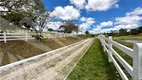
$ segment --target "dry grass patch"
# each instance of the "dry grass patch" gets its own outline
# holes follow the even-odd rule
[[[17,55],[21,56],[23,58],[27,58],[40,54],[44,52],[44,51],[41,50],[31,45],[26,43],[25,41],[17,40],[15,41],[8,41],[7,43],[1,42],[0,43],[1,47],[0,48],[0,52],[3,52],[3,59],[1,64],[0,65],[0,66],[5,65],[10,63],[10,59],[8,55],[8,53],[11,54],[16,58],[18,59],[16,60],[20,60],[18,56]]]

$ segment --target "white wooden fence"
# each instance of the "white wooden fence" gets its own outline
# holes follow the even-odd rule
[[[113,62],[113,63],[118,71],[123,80],[129,80],[128,78],[119,65],[116,60],[117,59],[120,63],[131,76],[133,79],[134,80],[142,80],[142,43],[135,43],[133,49],[127,47],[112,40],[112,37],[107,38],[106,39],[104,35],[100,35],[99,34],[98,39],[100,39],[102,45],[105,52],[106,50],[107,54],[108,52],[109,62]],[[133,66],[132,66],[125,61],[113,48],[112,46],[114,46],[126,53],[128,56],[132,57],[133,61]]]
[[[17,34],[13,33],[9,33],[3,32],[4,33],[0,33],[0,41],[2,41],[6,42],[10,40],[25,40],[26,41],[32,37],[27,35],[29,34],[26,32],[23,34],[18,33],[20,34],[15,33]]]
[[[48,33],[48,36],[43,36],[46,38],[54,38],[61,37],[59,38],[66,37],[76,37],[78,35],[73,34],[61,33],[56,33],[52,34]]]
[[[28,31],[26,30],[6,30],[5,32],[8,34],[24,34]]]
[[[6,42],[12,40],[23,40],[27,41],[29,39],[35,39],[30,36],[28,36],[28,32],[27,31],[23,31],[23,33],[19,32],[21,33],[16,33],[18,32],[14,33],[15,32],[11,33],[7,32],[0,33],[0,41],[2,41]],[[58,33],[52,34],[48,33],[46,37],[45,35],[44,38],[54,38],[61,37],[59,38],[64,37],[73,37],[77,35],[63,33]]]

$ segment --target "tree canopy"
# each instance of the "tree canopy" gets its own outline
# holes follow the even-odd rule
[[[142,26],[139,26],[141,27],[131,29],[129,30],[123,29],[119,29],[117,32],[116,30],[112,31],[109,33],[107,33],[108,37],[109,36],[123,36],[132,35],[136,35],[142,33]],[[103,33],[105,34],[107,34],[105,33]]]
[[[85,34],[90,34],[89,31],[86,31]]]
[[[73,31],[77,32],[78,30],[78,26],[72,23],[68,23],[63,25],[62,25],[58,28],[61,29],[62,29],[64,33],[72,33],[72,31]]]
[[[36,22],[39,16],[45,12],[45,9],[43,3],[42,4],[41,0],[2,0],[0,5],[4,8],[8,10],[6,11],[0,11],[4,14],[1,14],[2,17],[11,22],[15,24],[16,25],[21,25],[25,24],[23,25],[28,28],[32,26],[30,25],[29,27],[29,23],[25,22],[25,20],[29,20],[27,21],[38,23]]]

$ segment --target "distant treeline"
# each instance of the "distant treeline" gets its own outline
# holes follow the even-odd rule
[[[127,29],[113,30],[109,33],[103,33],[104,35],[111,36],[124,36],[133,35],[137,35],[141,33],[142,33],[142,26],[140,27],[128,30]]]

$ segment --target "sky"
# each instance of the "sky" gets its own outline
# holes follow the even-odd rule
[[[43,4],[44,3],[45,8],[49,13],[50,11],[50,17],[54,19],[54,20],[47,24],[49,25],[46,25],[50,28],[54,29],[58,29],[60,25],[64,24],[63,23],[62,21],[71,21],[75,24],[79,25],[79,30],[83,32],[88,31],[91,33],[100,33],[109,32],[112,30],[118,30],[122,28],[124,28],[128,30],[142,26],[142,0],[42,0]]]

